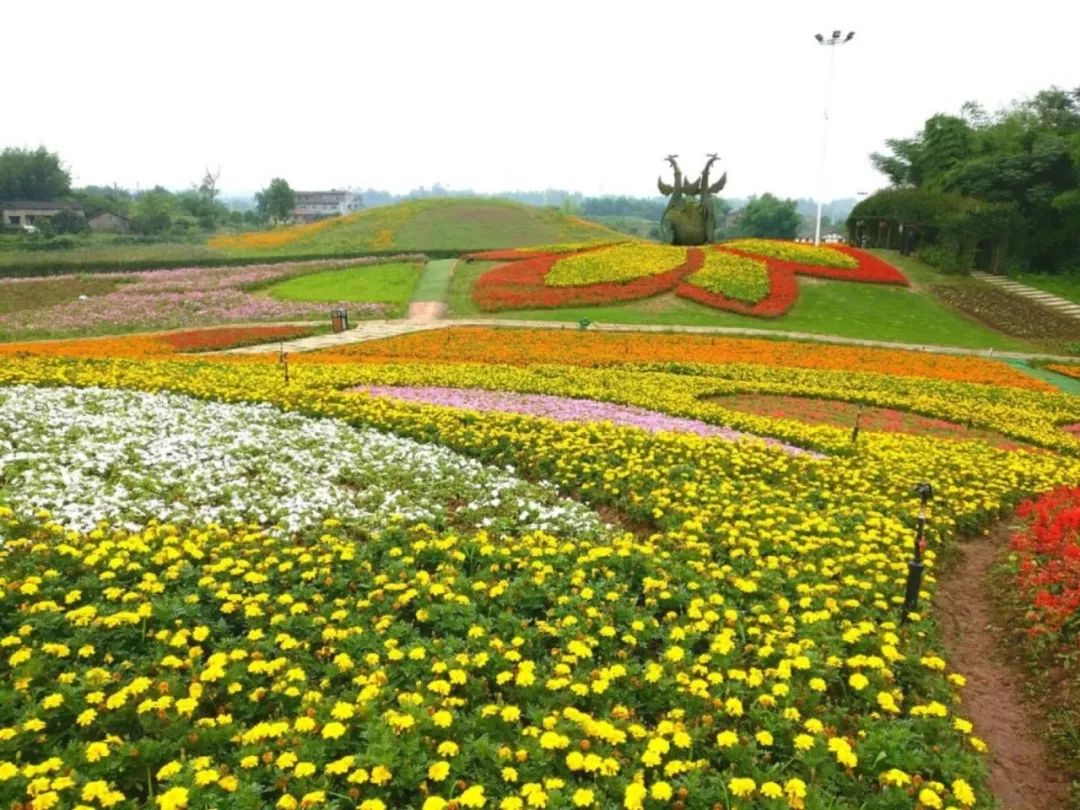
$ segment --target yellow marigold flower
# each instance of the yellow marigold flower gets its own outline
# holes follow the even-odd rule
[[[638,782],[632,782],[627,785],[624,794],[623,807],[627,810],[641,810],[647,797],[647,790],[644,785]]]
[[[216,769],[205,769],[196,771],[194,779],[196,785],[202,787],[214,783],[221,777]]]
[[[575,807],[591,807],[594,803],[594,794],[592,790],[581,788],[575,791],[572,797],[572,801]]]
[[[673,796],[673,790],[670,784],[664,781],[658,781],[653,784],[650,789],[650,796],[654,799],[661,801],[667,801]]]
[[[503,781],[514,783],[518,780],[518,773],[515,768],[508,766],[504,766],[501,770],[500,774]]]
[[[918,800],[924,807],[939,810],[943,807],[943,803],[940,797],[933,791],[927,788],[924,788],[918,792]]]
[[[84,727],[92,723],[97,718],[97,712],[93,709],[86,709],[76,716],[76,721],[77,725]]]
[[[743,777],[733,777],[728,784],[729,789],[736,797],[745,797],[753,794],[757,788],[755,780]]]
[[[761,730],[755,734],[755,739],[761,746],[771,746],[774,741],[773,735],[766,730]]]
[[[234,792],[237,790],[239,783],[237,778],[230,774],[221,778],[218,782],[218,786],[227,792]]]
[[[57,792],[49,790],[34,797],[30,804],[31,810],[49,810],[54,807],[60,802],[60,798]]]
[[[442,728],[447,728],[453,723],[453,716],[448,710],[438,710],[432,716],[432,720],[437,727]]]
[[[760,792],[764,797],[772,799],[783,798],[783,789],[779,783],[771,781],[766,781],[760,787]]]
[[[430,765],[427,772],[429,778],[435,781],[442,781],[447,778],[451,769],[449,762],[442,760]]]
[[[570,741],[568,737],[564,736],[552,731],[547,731],[542,734],[539,741],[541,747],[546,750],[563,749],[569,746]]]
[[[370,781],[377,786],[381,786],[391,781],[392,779],[392,772],[386,767],[382,765],[378,765],[371,769],[370,776]]]
[[[275,806],[280,810],[295,810],[299,805],[298,799],[287,793],[280,797]]]
[[[908,774],[896,768],[893,768],[880,774],[879,779],[883,784],[900,787],[910,783],[910,778]]]
[[[451,741],[443,741],[437,748],[437,753],[442,756],[447,757],[455,757],[459,752],[459,746],[455,743]]]
[[[975,806],[976,801],[976,797],[971,785],[962,779],[958,779],[952,782],[952,792],[958,802],[967,807]]]
[[[275,761],[275,765],[282,770],[287,770],[292,768],[298,760],[298,756],[293,751],[286,751],[279,755]]]
[[[794,745],[797,750],[808,750],[814,746],[815,742],[813,737],[807,734],[797,734],[794,739]]]
[[[474,785],[465,790],[457,799],[459,806],[469,808],[482,808],[486,803],[486,799],[484,795],[484,786]]]
[[[324,772],[330,775],[344,775],[350,770],[355,760],[355,756],[351,755],[347,755],[325,765]]]
[[[869,680],[862,673],[856,672],[851,675],[848,680],[850,686],[857,691],[860,691],[869,684]]]
[[[300,801],[300,807],[304,808],[326,803],[326,796],[325,791],[319,790],[307,793],[303,795]]]
[[[58,693],[52,693],[44,698],[42,701],[42,707],[46,710],[50,710],[61,706],[64,702],[64,698],[62,694]]]
[[[515,796],[510,796],[503,799],[500,803],[499,810],[523,810],[524,806],[523,800]]]
[[[317,723],[312,717],[303,716],[296,719],[293,724],[294,729],[299,732],[304,733],[312,731],[316,727]]]
[[[441,797],[431,796],[427,798],[422,806],[422,810],[444,810],[448,804],[446,800]]]
[[[305,761],[297,763],[293,770],[293,775],[298,778],[304,778],[312,775],[316,773],[317,769],[314,763]]]
[[[259,760],[257,756],[253,755],[247,755],[240,760],[240,767],[247,769],[251,769],[257,767]]]
[[[188,789],[181,787],[175,787],[156,797],[156,802],[161,810],[181,810],[188,807],[189,797],[189,793]]]
[[[174,776],[182,770],[182,765],[179,761],[173,760],[160,767],[156,774],[156,778],[160,781],[164,781],[169,779]]]
[[[356,711],[355,707],[351,704],[340,701],[335,703],[330,716],[336,720],[346,720],[350,719],[354,716]]]
[[[89,743],[86,747],[85,752],[86,760],[91,763],[96,762],[108,756],[110,752],[108,745],[104,742],[97,741]]]
[[[346,733],[346,726],[339,722],[330,722],[325,725],[322,730],[321,735],[324,739],[338,739]]]
[[[106,797],[110,790],[107,782],[103,780],[97,780],[88,782],[84,785],[79,797],[84,801],[95,801],[102,797]]]
[[[739,740],[737,733],[731,730],[725,730],[718,733],[716,737],[716,744],[721,748],[727,748],[738,744]]]

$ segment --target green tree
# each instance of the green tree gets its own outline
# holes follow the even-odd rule
[[[7,148],[0,154],[0,200],[52,201],[65,196],[70,192],[70,174],[63,166],[57,154],[48,152],[43,145],[34,150]]]
[[[980,236],[980,241],[993,240],[1000,251],[1007,245],[1011,263],[1045,270],[1064,269],[1080,261],[1080,90],[1066,91],[1052,87],[990,116],[973,104],[964,105],[960,116],[936,115],[926,121],[922,129],[911,138],[886,140],[889,154],[871,154],[872,163],[897,187],[913,188],[928,192],[955,193],[972,200],[1001,205],[1008,215],[964,217],[983,226],[989,220],[1011,224],[1012,231]],[[931,220],[934,230],[956,232],[955,222]]]
[[[132,228],[138,233],[148,235],[159,235],[169,230],[173,223],[174,209],[174,202],[173,195],[165,189],[159,186],[151,190],[140,194],[133,205]]]
[[[791,199],[781,200],[768,192],[760,197],[752,197],[741,211],[738,227],[738,235],[745,236],[790,239],[795,237],[802,219],[797,212],[797,202]]]
[[[295,207],[295,195],[287,181],[281,178],[273,178],[266,189],[256,194],[257,208],[262,215],[272,221],[284,221],[290,217]]]

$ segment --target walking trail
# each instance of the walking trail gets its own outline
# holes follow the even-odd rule
[[[993,593],[989,577],[991,569],[1016,527],[1005,520],[988,536],[959,544],[960,559],[955,568],[942,576],[935,601],[935,612],[940,621],[950,667],[968,678],[963,690],[963,709],[965,717],[974,723],[975,731],[989,746],[990,787],[1004,810],[1048,810],[1067,807],[1069,782],[1055,765],[1043,741],[1031,708],[1020,699],[1020,686],[1026,676],[1015,666],[1001,659],[1008,642],[994,626]]]
[[[1003,276],[993,275],[978,271],[972,271],[972,277],[980,281],[993,285],[1013,294],[1030,300],[1060,313],[1080,320],[1080,304],[1044,291],[1015,281]]]

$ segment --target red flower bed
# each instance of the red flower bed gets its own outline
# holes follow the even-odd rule
[[[166,333],[154,336],[156,340],[166,343],[179,352],[194,352],[220,350],[278,340],[285,340],[305,336],[313,331],[310,327],[291,325],[268,325],[264,326],[234,327],[203,329]]]
[[[496,267],[478,279],[473,289],[473,298],[478,307],[484,310],[497,310],[606,304],[649,297],[671,289],[686,275],[700,268],[705,257],[700,248],[688,248],[685,263],[662,273],[641,277],[625,283],[604,283],[581,286],[553,287],[545,285],[545,277],[555,263],[568,254],[544,254]]]
[[[909,281],[898,269],[868,252],[847,246],[829,244],[829,248],[853,257],[859,262],[859,268],[845,269],[803,264],[799,262],[769,258],[768,261],[770,269],[774,267],[802,275],[839,280],[907,286]],[[722,249],[736,254],[759,259],[764,258],[755,254],[720,245]]]
[[[1028,527],[1012,538],[1012,547],[1019,555],[1018,583],[1030,601],[1031,609],[1028,613],[1032,635],[1047,634],[1060,635],[1063,642],[1075,643],[1080,637],[1080,524],[1080,487],[1059,489],[1022,504],[1017,511],[1018,515],[1028,520]]]
[[[769,295],[755,304],[751,304],[730,298],[683,281],[677,286],[675,292],[681,297],[715,308],[758,317],[777,317],[787,312],[798,299],[798,284],[794,274],[789,270],[776,266],[772,259],[764,260],[768,274],[770,287]]]

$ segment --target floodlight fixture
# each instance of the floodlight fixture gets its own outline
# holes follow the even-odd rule
[[[821,166],[820,170],[818,202],[815,228],[814,245],[820,245],[821,224],[827,160],[828,130],[830,114],[836,46],[852,41],[855,31],[848,31],[845,37],[843,30],[833,30],[831,37],[827,39],[821,34],[814,34],[819,45],[830,46],[829,68],[826,89],[826,100],[824,114],[824,121]]]

